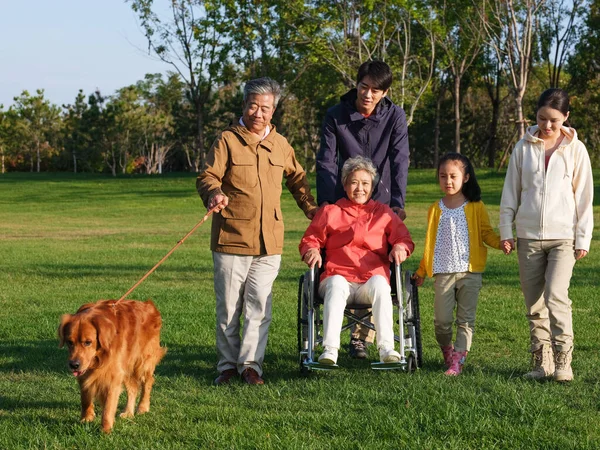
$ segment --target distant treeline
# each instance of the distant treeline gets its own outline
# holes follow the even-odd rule
[[[8,109],[0,107],[0,154],[3,171],[58,171],[128,173],[154,173],[201,170],[204,158],[216,135],[241,114],[243,81],[266,75],[280,81],[285,91],[274,118],[275,126],[289,139],[306,170],[314,170],[314,159],[319,147],[322,120],[327,108],[339,101],[339,96],[354,86],[357,67],[367,59],[385,60],[392,68],[395,79],[388,96],[406,111],[409,127],[412,166],[432,167],[443,152],[458,151],[470,157],[477,166],[499,167],[505,165],[510,151],[527,126],[535,123],[535,101],[544,88],[560,87],[571,93],[571,123],[587,147],[595,167],[600,164],[600,23],[600,0],[456,0],[320,1],[175,0],[155,5],[152,0],[128,0],[147,38],[149,53],[164,60],[168,75],[148,74],[145,79],[112,94],[75,92],[73,104],[59,106],[49,103],[42,88],[34,94],[22,91]]]

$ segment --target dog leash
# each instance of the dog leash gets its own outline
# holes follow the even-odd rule
[[[205,216],[180,240],[177,243],[162,259],[135,284],[118,300],[112,305],[113,307],[117,303],[123,300],[132,292],[151,274],[185,241],[190,235],[194,233],[196,229],[202,225],[208,218],[211,214],[217,210],[219,205],[217,205],[207,212]]]

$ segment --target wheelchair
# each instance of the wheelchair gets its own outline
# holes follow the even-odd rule
[[[395,324],[398,329],[398,334],[394,333],[394,340],[399,343],[399,351],[401,358],[399,362],[389,363],[373,362],[370,367],[375,370],[403,370],[411,373],[422,366],[422,346],[418,292],[415,281],[411,279],[412,272],[406,271],[402,272],[401,265],[393,264],[391,270],[392,301],[394,306]],[[315,353],[317,346],[322,345],[322,321],[320,313],[320,309],[324,301],[318,294],[318,287],[320,270],[315,266],[300,277],[298,296],[298,345],[300,372],[305,375],[314,370],[330,370],[340,368],[336,365],[325,365],[318,362]],[[346,320],[341,331],[349,330],[353,325],[358,323],[370,329],[375,330],[374,326],[369,319],[371,315],[370,305],[358,304],[347,304],[344,313]],[[352,314],[351,309],[357,312]]]

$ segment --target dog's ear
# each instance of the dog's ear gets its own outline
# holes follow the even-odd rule
[[[101,348],[107,350],[110,348],[111,343],[116,335],[117,332],[115,324],[109,319],[102,315],[98,315],[92,319],[92,323],[96,329],[98,342]]]
[[[71,314],[65,314],[61,316],[61,319],[60,324],[58,328],[59,348],[61,348],[64,346],[65,340],[64,330],[66,325],[68,324],[72,316]]]

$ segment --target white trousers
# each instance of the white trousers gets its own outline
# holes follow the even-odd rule
[[[262,368],[272,314],[272,286],[277,276],[280,267],[281,255],[259,256],[244,256],[213,252],[214,270],[214,287],[216,299],[216,344],[219,361],[217,367],[218,372],[234,368],[240,373],[248,367],[253,368],[262,376]],[[240,317],[243,318],[244,326],[240,337]]]
[[[319,286],[319,295],[324,298],[323,322],[324,326],[323,345],[340,349],[340,335],[344,317],[344,309],[348,303],[357,304],[372,304],[373,321],[376,329],[376,338],[378,347],[384,347],[388,348],[394,346],[393,318],[393,309],[390,286],[386,278],[380,275],[373,276],[365,283],[358,283],[348,282],[343,276],[335,275],[325,279]]]

